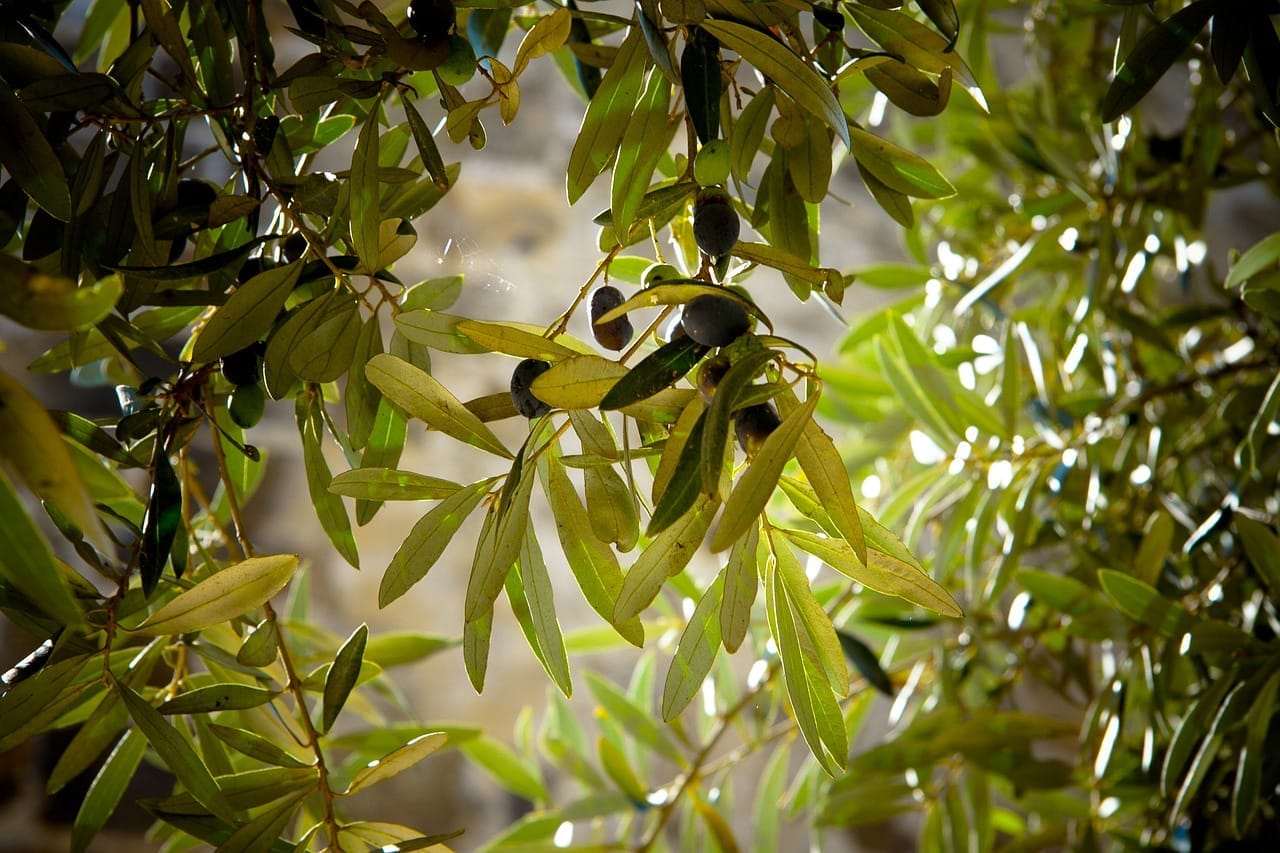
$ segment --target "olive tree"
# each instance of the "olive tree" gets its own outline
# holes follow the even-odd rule
[[[1221,270],[1205,263],[1204,212],[1216,189],[1248,184],[1275,189],[1280,44],[1267,2],[1001,4],[640,1],[632,5],[292,0],[287,4],[94,0],[79,22],[61,21],[69,4],[14,5],[0,45],[0,97],[14,127],[0,138],[1,314],[59,338],[29,369],[118,387],[120,416],[46,410],[14,371],[0,371],[0,493],[0,611],[43,644],[8,674],[0,709],[0,750],[52,729],[77,728],[47,782],[53,792],[86,771],[96,773],[72,830],[72,848],[87,850],[148,755],[175,776],[173,795],[143,802],[169,849],[415,849],[446,844],[453,828],[350,820],[343,804],[440,750],[458,749],[534,807],[488,848],[773,849],[788,818],[820,833],[911,815],[927,849],[1182,845],[1264,837],[1275,819],[1276,596],[1280,586],[1275,490],[1280,238],[1267,237]],[[396,273],[422,219],[461,179],[455,146],[485,147],[485,123],[519,121],[522,77],[533,63],[553,63],[582,98],[581,129],[563,164],[569,204],[608,174],[610,208],[597,216],[599,263],[557,314],[526,323],[451,314],[462,277],[405,283]],[[356,532],[390,499],[434,502],[379,574],[383,607],[421,582],[468,517],[480,519],[466,593],[444,634],[333,635],[313,623],[301,555],[258,553],[245,511],[268,466],[252,435],[267,405],[293,403],[312,506],[338,556],[359,567]],[[521,725],[514,751],[477,729],[415,722],[389,729],[346,718],[395,684],[389,668],[437,653],[462,654],[473,689],[483,690],[495,607],[510,608],[553,687],[537,731]],[[902,227],[912,262],[841,271],[822,264],[819,214],[836,168],[857,174],[878,206]],[[580,593],[618,642],[642,648],[677,628],[661,672],[646,652],[625,686],[588,674],[595,732],[569,710],[575,680],[555,601]],[[775,286],[835,312],[853,283],[901,292],[892,308],[857,317],[834,358],[777,334],[751,291]],[[411,421],[453,438],[484,475],[470,484],[398,468]],[[511,391],[463,401],[431,357],[440,351],[506,365]],[[1174,67],[1161,89],[1184,85],[1185,130],[1171,139],[1144,130],[1144,96]],[[883,743],[857,743],[878,691],[894,696]],[[995,49],[1023,31],[1027,74],[998,77]],[[511,448],[488,424],[518,417],[528,428]],[[755,803],[750,838],[732,828],[735,803]],[[547,562],[564,560],[579,589],[554,588]],[[196,454],[216,459],[216,489],[202,487]],[[317,155],[341,149],[350,168],[325,172]],[[549,507],[555,531],[530,525],[532,505]],[[696,552],[716,555],[717,573],[689,569]],[[568,333],[577,314],[589,316],[593,342]],[[737,771],[755,755],[767,757],[757,779]],[[325,446],[350,462],[331,471]]]

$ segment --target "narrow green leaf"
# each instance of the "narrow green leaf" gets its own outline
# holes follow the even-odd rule
[[[198,334],[192,352],[193,361],[209,362],[242,349],[263,337],[270,328],[299,279],[304,264],[299,261],[259,273],[237,288],[230,297],[210,318]]]
[[[631,114],[643,84],[643,74],[648,56],[641,33],[635,28],[630,31],[620,46],[613,63],[604,76],[584,115],[582,123],[569,156],[567,178],[568,199],[571,204],[577,201],[614,156],[627,126],[626,117]]]
[[[850,130],[839,102],[829,86],[818,73],[800,59],[786,46],[769,35],[746,25],[730,21],[706,19],[701,25],[724,45],[735,52],[797,102],[804,110],[823,119],[841,139],[847,148],[851,148]]]
[[[1195,618],[1175,602],[1166,598],[1149,585],[1122,572],[1103,569],[1097,573],[1103,591],[1123,613],[1136,621],[1151,627],[1168,637],[1177,637],[1186,631]]]
[[[381,501],[396,500],[441,500],[457,492],[462,486],[454,482],[409,471],[383,468],[360,468],[340,473],[332,478],[329,484],[329,491],[337,495]]]
[[[0,110],[7,118],[9,126],[5,134],[0,134],[0,163],[27,195],[53,218],[65,222],[72,218],[70,189],[61,162],[30,111],[17,97],[11,86],[0,86]]]
[[[85,851],[113,812],[127,789],[146,750],[147,740],[138,729],[129,729],[119,740],[91,783],[73,822],[70,848],[73,853]]]
[[[235,618],[261,606],[287,584],[298,566],[297,555],[275,555],[251,558],[221,570],[181,593],[135,628],[133,632],[146,636],[171,635],[193,632]]]
[[[666,722],[675,719],[685,708],[701,688],[714,662],[721,643],[720,615],[726,576],[722,573],[705,591],[684,629],[680,638],[664,684],[662,699],[662,717]]]
[[[320,731],[324,733],[330,730],[353,688],[360,674],[368,632],[367,625],[362,624],[340,648],[326,677],[323,692],[323,711]]]
[[[727,496],[721,492],[721,482],[724,477],[725,465],[725,452],[727,448],[733,413],[743,392],[767,365],[778,356],[775,352],[765,347],[746,355],[735,361],[720,380],[707,411],[701,438],[701,491],[723,498]]]
[[[468,619],[464,624],[463,637],[463,649],[464,665],[470,682],[478,694],[483,692],[490,650],[493,615],[492,604],[488,609],[475,618]]]
[[[686,766],[687,760],[668,729],[661,724],[645,709],[639,706],[611,683],[596,673],[587,672],[586,677],[589,690],[609,718],[617,722],[631,736],[672,761],[678,766]]]
[[[233,810],[214,779],[189,742],[175,729],[146,701],[126,685],[116,681],[115,686],[135,723],[165,764],[192,797],[220,819],[228,823],[235,823]]]
[[[1264,762],[1267,756],[1266,743],[1269,726],[1275,711],[1275,699],[1280,686],[1280,673],[1272,673],[1256,696],[1246,718],[1246,736],[1237,760],[1236,775],[1232,792],[1232,820],[1236,836],[1243,838],[1257,808]]]
[[[680,74],[689,117],[692,121],[700,144],[704,145],[720,136],[720,103],[723,86],[718,41],[704,30],[694,26],[681,56]]]
[[[638,647],[644,644],[644,631],[638,617],[615,621],[614,614],[619,593],[623,584],[623,576],[614,551],[592,535],[586,512],[561,462],[556,458],[546,463],[539,461],[539,470],[555,521],[557,531],[566,560],[590,606],[612,626],[628,642]]]
[[[1101,119],[1105,122],[1114,121],[1139,102],[1173,64],[1191,45],[1219,6],[1214,0],[1195,0],[1145,32],[1118,68],[1100,106]]]
[[[891,698],[894,694],[892,682],[881,666],[877,655],[860,639],[848,631],[837,631],[837,635],[846,658],[857,669],[859,673],[872,687]]]
[[[482,541],[477,546],[466,594],[464,611],[467,622],[478,618],[492,610],[493,603],[501,592],[506,576],[518,558],[526,529],[529,523],[529,504],[532,487],[536,479],[534,471],[523,468],[518,458],[508,479],[508,487],[512,487],[510,502],[490,508],[492,523],[492,541],[487,549]],[[515,483],[510,482],[512,477],[518,478]]]
[[[449,391],[429,374],[392,355],[382,354],[372,359],[366,366],[366,375],[383,393],[411,416],[462,441],[508,459],[514,458],[497,437]]]
[[[5,544],[0,550],[0,576],[48,614],[63,624],[79,624],[84,617],[73,597],[66,579],[58,569],[52,550],[36,526],[2,470],[0,470],[0,538]],[[6,402],[0,390],[0,407]],[[0,413],[0,423],[6,419]]]
[[[403,746],[377,760],[371,762],[357,773],[343,795],[351,795],[403,772],[444,745],[448,736],[443,732],[431,732],[412,739]]]
[[[178,714],[199,714],[230,710],[240,710],[257,707],[271,701],[280,692],[236,683],[219,683],[186,691],[162,703],[156,710],[161,714],[171,715]]]
[[[612,618],[619,621],[636,617],[653,602],[667,579],[680,573],[692,558],[705,537],[719,502],[702,495],[684,516],[659,533],[641,553],[623,579]]]
[[[707,417],[703,409],[682,442],[674,434],[667,439],[673,449],[678,451],[678,460],[666,478],[666,482],[655,506],[646,530],[647,536],[656,536],[684,517],[703,491],[700,472],[702,468],[703,439]],[[700,405],[691,408],[701,409]]]
[[[380,607],[385,607],[401,596],[425,576],[438,559],[462,523],[476,508],[492,486],[492,480],[482,480],[457,491],[423,516],[414,526],[393,557],[380,583],[378,599]]]
[[[598,405],[601,410],[611,410],[620,409],[649,397],[670,386],[691,369],[709,349],[687,337],[680,337],[660,347],[645,358],[614,384]]]
[[[790,547],[775,548],[773,550],[775,575],[782,583],[797,626],[805,640],[806,655],[812,657],[833,693],[842,697],[848,694],[849,678],[841,643],[830,618],[815,597],[804,570]]]
[[[534,358],[547,361],[555,361],[583,354],[571,347],[560,343],[520,324],[486,322],[464,319],[457,322],[456,330],[486,349],[522,358]]]
[[[312,505],[326,535],[340,555],[354,568],[359,568],[359,555],[345,504],[339,496],[329,491],[332,476],[321,446],[324,433],[323,415],[320,409],[324,404],[318,395],[307,393],[297,397],[296,420],[301,434],[304,466]]]
[[[7,464],[40,499],[53,505],[82,532],[102,553],[114,553],[114,544],[99,519],[95,504],[55,423],[38,399],[6,372],[0,369],[0,460]],[[65,594],[51,588],[41,592],[68,624],[79,622],[77,609],[68,608]],[[26,523],[6,509],[0,517],[18,531]],[[29,577],[18,583],[41,587],[53,583],[52,579]],[[32,566],[14,568],[15,573],[22,575],[36,572],[41,564],[37,562]],[[5,498],[16,502],[10,507],[25,515],[15,498]],[[12,497],[12,492],[7,483],[1,490]],[[35,553],[41,546],[29,544],[25,546]],[[0,557],[2,564],[9,555]]]
[[[721,551],[731,546],[755,523],[776,487],[783,468],[792,456],[795,448],[812,416],[820,395],[814,392],[804,403],[784,419],[780,426],[768,437],[737,483],[727,503],[718,528],[711,538],[710,547],[712,551]]]
[[[0,313],[29,328],[45,331],[68,331],[93,325],[108,315],[123,294],[123,282],[118,274],[108,275],[94,283],[79,287],[69,278],[45,274],[6,254],[0,260]]]
[[[398,464],[407,438],[407,418],[398,408],[379,394],[379,399],[364,451],[360,459],[361,468],[391,469]],[[382,505],[380,501],[357,498],[356,507],[356,524],[363,525],[368,524]]]
[[[490,737],[482,736],[464,741],[458,748],[468,759],[487,773],[508,790],[520,797],[539,803],[548,801],[547,791],[538,775],[528,766],[506,745]]]
[[[365,272],[374,272],[378,270],[379,234],[382,218],[379,173],[379,137],[378,130],[381,99],[375,99],[360,131],[353,153],[348,182],[351,238],[357,255]]]
[[[719,620],[722,641],[726,650],[731,654],[738,649],[745,638],[750,624],[752,607],[757,596],[759,576],[757,565],[757,553],[759,542],[759,526],[754,526],[732,548],[724,573],[724,589]]]
[[[820,558],[834,570],[877,592],[896,596],[943,615],[960,618],[963,612],[947,590],[931,579],[919,566],[878,549],[877,543],[870,543],[868,553],[869,562],[865,565],[858,561],[849,545],[841,539],[827,538],[799,530],[784,530],[784,535],[801,549]]]
[[[287,752],[274,742],[255,733],[211,722],[210,729],[214,735],[233,749],[260,762],[287,768],[301,768],[311,766]]]
[[[857,504],[852,492],[849,474],[839,451],[830,437],[813,419],[806,425],[796,446],[795,453],[800,466],[819,501],[828,514],[832,522],[852,548],[855,555],[865,565],[868,561],[865,538]],[[778,396],[779,410],[784,417],[789,416],[799,405],[794,393],[789,390]]]
[[[531,528],[526,530],[517,565],[518,571],[509,573],[506,580],[506,591],[514,613],[530,646],[551,679],[567,698],[572,695],[572,685],[563,635],[556,614],[551,581],[535,536]]]
[[[956,190],[938,170],[918,155],[866,131],[854,128],[851,132],[851,152],[859,164],[887,187],[908,196],[931,199],[946,198],[955,195]]]
[[[222,842],[217,849],[218,853],[268,853],[280,840],[280,836],[311,792],[308,788],[295,792],[277,802],[237,828],[226,841]]]
[[[676,125],[669,121],[669,111],[671,84],[658,68],[649,69],[645,84],[635,104],[618,149],[613,171],[611,202],[611,216],[615,233],[621,236],[629,232],[658,162],[666,152]]]
[[[449,180],[443,160],[432,134],[412,101],[402,97],[401,101],[405,111],[407,121],[424,166],[435,184],[441,190],[448,190]]]

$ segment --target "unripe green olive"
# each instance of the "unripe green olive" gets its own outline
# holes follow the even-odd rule
[[[232,421],[239,426],[246,429],[255,426],[261,419],[265,410],[265,396],[261,385],[256,383],[238,386],[231,394],[228,403],[228,412]]]
[[[718,386],[730,367],[730,362],[725,356],[719,355],[705,361],[699,371],[697,379],[697,388],[704,401],[710,406]]]
[[[721,184],[728,178],[731,168],[731,154],[729,145],[723,140],[717,139],[708,142],[700,148],[694,159],[693,168],[694,178],[701,187],[708,187]]]
[[[599,323],[599,318],[626,302],[624,296],[617,288],[610,285],[604,285],[594,292],[591,299],[590,314],[593,334],[597,342],[608,350],[621,351],[632,341],[634,329],[629,319],[625,315],[604,323]]]
[[[718,347],[727,345],[750,330],[750,318],[743,307],[731,299],[715,295],[705,294],[695,298],[685,305],[682,314],[682,326],[691,339],[706,346]]]
[[[655,263],[646,269],[642,278],[642,283],[645,288],[684,278],[681,272],[674,265],[663,263]]]
[[[749,457],[754,457],[764,442],[780,425],[781,421],[774,407],[768,403],[762,403],[744,408],[735,415],[734,423],[735,433],[739,445]]]
[[[700,191],[694,206],[693,229],[695,241],[702,252],[714,258],[718,258],[727,255],[736,243],[740,233],[740,220],[727,195],[721,188],[713,187]]]
[[[531,389],[532,382],[543,373],[550,369],[550,363],[538,359],[528,358],[520,362],[513,372],[510,383],[510,391],[513,404],[520,414],[530,419],[540,417],[551,411],[550,407],[534,395]]]
[[[449,41],[449,53],[444,62],[436,69],[442,81],[453,86],[461,86],[470,80],[476,73],[476,54],[469,40],[462,35],[454,34]]]

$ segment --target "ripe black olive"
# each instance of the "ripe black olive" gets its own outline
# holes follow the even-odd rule
[[[736,413],[734,423],[736,437],[740,446],[749,457],[755,456],[764,442],[780,425],[781,421],[774,407],[767,402],[747,407]]]
[[[625,348],[632,340],[634,329],[629,319],[625,315],[605,323],[600,323],[599,318],[625,302],[623,294],[616,288],[610,285],[606,285],[597,289],[592,296],[590,311],[593,335],[598,343],[607,349],[619,351]]]
[[[408,12],[409,24],[423,41],[432,41],[450,34],[454,29],[456,22],[456,11],[452,0],[412,0]]]
[[[695,298],[685,305],[682,316],[682,325],[688,336],[696,342],[707,346],[718,347],[727,345],[748,331],[750,327],[750,319],[745,310],[736,302],[727,298],[709,294],[705,294]]]
[[[220,364],[223,375],[229,382],[238,387],[257,384],[261,378],[260,367],[264,346],[260,343],[256,342],[249,346],[222,358]]]
[[[706,403],[710,405],[719,384],[730,367],[729,360],[723,356],[716,356],[704,362],[698,373],[697,382],[698,391]]]
[[[519,413],[529,419],[540,417],[551,411],[551,407],[537,398],[531,391],[532,382],[539,376],[550,368],[549,362],[529,358],[520,362],[513,372],[510,383],[510,390],[513,403]]]
[[[727,193],[717,187],[712,187],[699,192],[695,205],[693,220],[693,229],[695,241],[702,252],[714,258],[718,258],[728,254],[736,243],[740,233],[740,220],[729,199]]]

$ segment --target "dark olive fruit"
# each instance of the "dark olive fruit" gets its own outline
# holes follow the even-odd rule
[[[682,325],[688,336],[696,342],[707,346],[718,347],[727,345],[748,331],[751,325],[749,316],[743,307],[729,298],[706,294],[694,298],[683,307]]]
[[[529,358],[524,360],[516,367],[511,378],[510,388],[513,404],[520,414],[530,419],[540,417],[551,410],[549,406],[534,395],[531,390],[531,385],[535,379],[550,368],[549,362]]]
[[[305,253],[308,246],[305,237],[300,233],[295,232],[287,237],[281,245],[281,253],[283,258],[286,263],[291,263],[302,257]]]
[[[265,410],[265,396],[261,385],[255,383],[239,386],[230,395],[228,405],[228,412],[233,422],[243,428],[249,428],[255,426],[261,419]]]
[[[813,17],[818,23],[828,30],[834,32],[839,32],[843,29],[845,22],[843,15],[839,11],[815,5],[812,10]]]
[[[244,386],[257,384],[261,377],[260,369],[264,347],[259,343],[255,343],[249,346],[222,358],[220,364],[222,374],[226,380],[236,386]]]
[[[452,0],[412,0],[408,12],[409,24],[422,40],[432,40],[449,35],[454,29],[456,22],[456,11]]]
[[[178,182],[176,196],[177,206],[184,208],[188,207],[195,208],[201,207],[206,208],[218,197],[218,190],[210,184],[200,180],[190,179],[183,179]]]
[[[599,318],[623,304],[625,299],[621,291],[609,284],[597,289],[592,295],[590,313],[593,334],[597,342],[607,349],[619,351],[625,348],[633,339],[634,329],[628,317],[624,315],[608,322],[600,323]]]
[[[667,318],[658,329],[658,337],[665,342],[670,342],[687,336],[682,321],[682,312],[678,311]]]
[[[682,273],[674,265],[662,263],[655,263],[647,268],[643,274],[642,285],[646,288],[685,278]]]
[[[716,356],[703,363],[698,373],[697,382],[698,391],[706,403],[710,405],[718,386],[730,367],[730,361],[725,356]]]
[[[767,402],[747,407],[736,413],[734,421],[735,434],[739,445],[750,458],[757,453],[764,442],[778,427],[781,421],[774,407]]]
[[[693,221],[693,229],[695,240],[700,250],[714,259],[728,254],[736,243],[740,233],[740,218],[730,202],[729,196],[721,189],[713,187],[701,191],[696,199]]]

